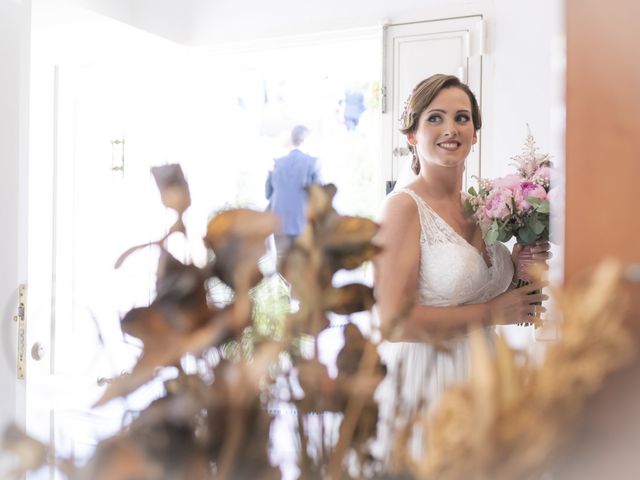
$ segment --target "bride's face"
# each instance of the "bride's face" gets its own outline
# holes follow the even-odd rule
[[[473,124],[470,99],[464,91],[457,87],[443,88],[421,114],[415,132],[410,132],[407,136],[410,143],[416,146],[417,152],[421,163],[434,164],[446,167],[457,167],[463,165],[473,144],[477,143],[477,135]]]

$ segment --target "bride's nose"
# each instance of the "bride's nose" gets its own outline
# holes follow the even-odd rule
[[[457,125],[453,122],[448,122],[445,126],[445,130],[444,135],[447,137],[453,137],[458,135]]]

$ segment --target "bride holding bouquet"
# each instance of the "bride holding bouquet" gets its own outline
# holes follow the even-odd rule
[[[526,271],[533,262],[546,262],[550,255],[548,241],[542,241],[526,246],[517,244],[511,253],[501,241],[486,241],[486,232],[469,209],[468,197],[461,190],[466,158],[477,139],[477,132],[481,126],[481,117],[476,98],[467,86],[453,76],[436,74],[420,82],[408,98],[401,120],[401,130],[406,136],[413,157],[412,168],[417,177],[403,188],[397,189],[386,198],[377,242],[383,249],[375,261],[375,290],[377,309],[385,340],[380,349],[390,373],[389,380],[395,376],[399,384],[384,383],[379,390],[382,418],[411,417],[417,410],[430,408],[447,386],[465,380],[468,368],[467,332],[472,328],[485,328],[486,335],[492,336],[492,325],[523,323],[545,311],[539,304],[548,298],[539,292],[543,285],[535,282],[518,288],[518,279],[526,277]]]

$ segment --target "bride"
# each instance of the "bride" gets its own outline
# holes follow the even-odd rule
[[[397,189],[385,200],[377,242],[383,249],[375,262],[375,295],[383,334],[387,340],[381,346],[381,353],[390,373],[378,391],[382,419],[396,419],[399,410],[406,419],[418,410],[432,406],[445,388],[466,378],[468,368],[466,331],[484,326],[488,338],[492,335],[492,325],[511,324],[527,321],[528,315],[539,315],[545,308],[533,305],[548,298],[536,292],[542,286],[536,283],[514,289],[517,278],[525,278],[526,270],[535,262],[545,262],[549,256],[547,242],[524,248],[516,246],[511,254],[502,242],[486,246],[480,228],[464,211],[461,189],[466,157],[477,140],[477,132],[481,126],[481,117],[476,98],[467,86],[453,76],[438,74],[421,81],[410,95],[401,119],[401,132],[405,134],[412,154],[412,169],[417,176],[403,188]],[[435,346],[430,340],[447,337],[446,344]],[[419,456],[419,439],[414,438],[413,453]]]

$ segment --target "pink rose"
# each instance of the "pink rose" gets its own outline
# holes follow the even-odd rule
[[[527,197],[533,197],[542,200],[546,199],[547,195],[545,189],[541,186],[533,182],[529,181],[523,181],[519,186],[514,196],[515,200],[516,206],[519,210],[527,210],[532,206],[526,200]]]
[[[509,189],[495,189],[489,196],[486,201],[484,214],[489,218],[494,219],[503,219],[511,213],[511,207],[510,209],[512,195]]]

